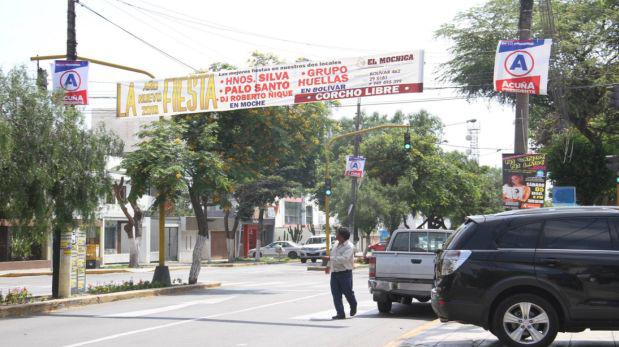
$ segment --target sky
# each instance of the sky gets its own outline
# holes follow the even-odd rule
[[[419,48],[425,50],[424,83],[425,88],[448,85],[439,80],[438,66],[450,58],[449,49],[451,42],[433,37],[435,32],[442,24],[450,22],[458,12],[485,3],[481,0],[445,0],[423,1],[416,0],[348,1],[318,0],[303,2],[270,0],[252,1],[231,0],[221,1],[177,0],[79,0],[85,5],[142,39],[178,59],[181,63],[152,48],[78,4],[76,4],[77,55],[143,69],[160,78],[184,76],[196,69],[205,69],[215,62],[229,62],[241,68],[247,66],[247,61],[252,51],[272,53],[289,62],[301,57],[316,60],[408,51]],[[476,118],[479,129],[480,164],[501,167],[501,151],[508,153],[513,149],[513,109],[485,99],[420,102],[416,100],[457,96],[454,89],[432,90],[425,89],[424,93],[362,98],[362,110],[367,113],[393,114],[397,109],[410,114],[423,109],[440,118],[445,125],[443,149],[466,151],[467,120]],[[0,0],[0,68],[5,71],[17,65],[25,65],[34,76],[37,64],[30,61],[30,56],[66,53],[67,0]],[[144,75],[91,64],[89,75],[89,92],[90,104],[85,110],[86,114],[115,107],[115,82],[147,79]],[[354,116],[356,99],[346,99],[333,112],[333,119]],[[49,70],[50,61],[42,61],[40,66]]]

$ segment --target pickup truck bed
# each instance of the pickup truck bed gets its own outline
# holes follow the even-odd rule
[[[373,252],[370,262],[370,276],[368,285],[380,312],[385,313],[391,310],[392,302],[397,302],[409,304],[415,299],[421,302],[427,302],[430,298],[430,294],[434,277],[434,267],[436,255],[435,250],[440,249],[449,234],[449,230],[396,230],[385,252]]]

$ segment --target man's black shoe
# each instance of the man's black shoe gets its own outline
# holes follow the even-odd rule
[[[333,316],[332,319],[333,320],[338,320],[345,319],[345,316],[335,315],[337,316]]]
[[[352,306],[354,307],[351,307],[350,311],[350,315],[351,317],[356,315],[357,311],[357,306]]]

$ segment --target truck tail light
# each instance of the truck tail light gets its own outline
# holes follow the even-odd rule
[[[370,256],[369,258],[368,256],[369,266],[369,277],[371,278],[375,278],[376,276],[376,258],[372,256]]]
[[[463,265],[470,256],[472,252],[469,250],[448,250],[442,252],[440,260],[440,265],[438,268],[439,271],[438,276],[440,277],[452,274],[461,266]]]

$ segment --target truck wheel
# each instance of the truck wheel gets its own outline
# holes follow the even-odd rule
[[[424,303],[428,302],[430,299],[430,297],[422,297],[420,298],[416,298],[419,302]]]
[[[296,259],[298,256],[296,252],[292,251],[288,253],[288,257],[291,259]]]
[[[401,303],[407,305],[411,305],[412,303],[412,299],[414,298],[408,297],[404,297],[406,298],[402,298]]]
[[[307,258],[301,258],[301,263],[306,263],[307,262]]]
[[[311,261],[312,263],[316,263],[317,261],[317,259],[316,258],[312,258]]]
[[[558,330],[558,317],[555,308],[546,300],[536,295],[528,294],[519,294],[507,298],[499,304],[493,314],[493,332],[504,344],[514,347],[537,347],[548,346],[556,337]]]
[[[392,302],[390,301],[378,301],[377,304],[378,309],[380,313],[389,313],[391,310],[392,306]]]

